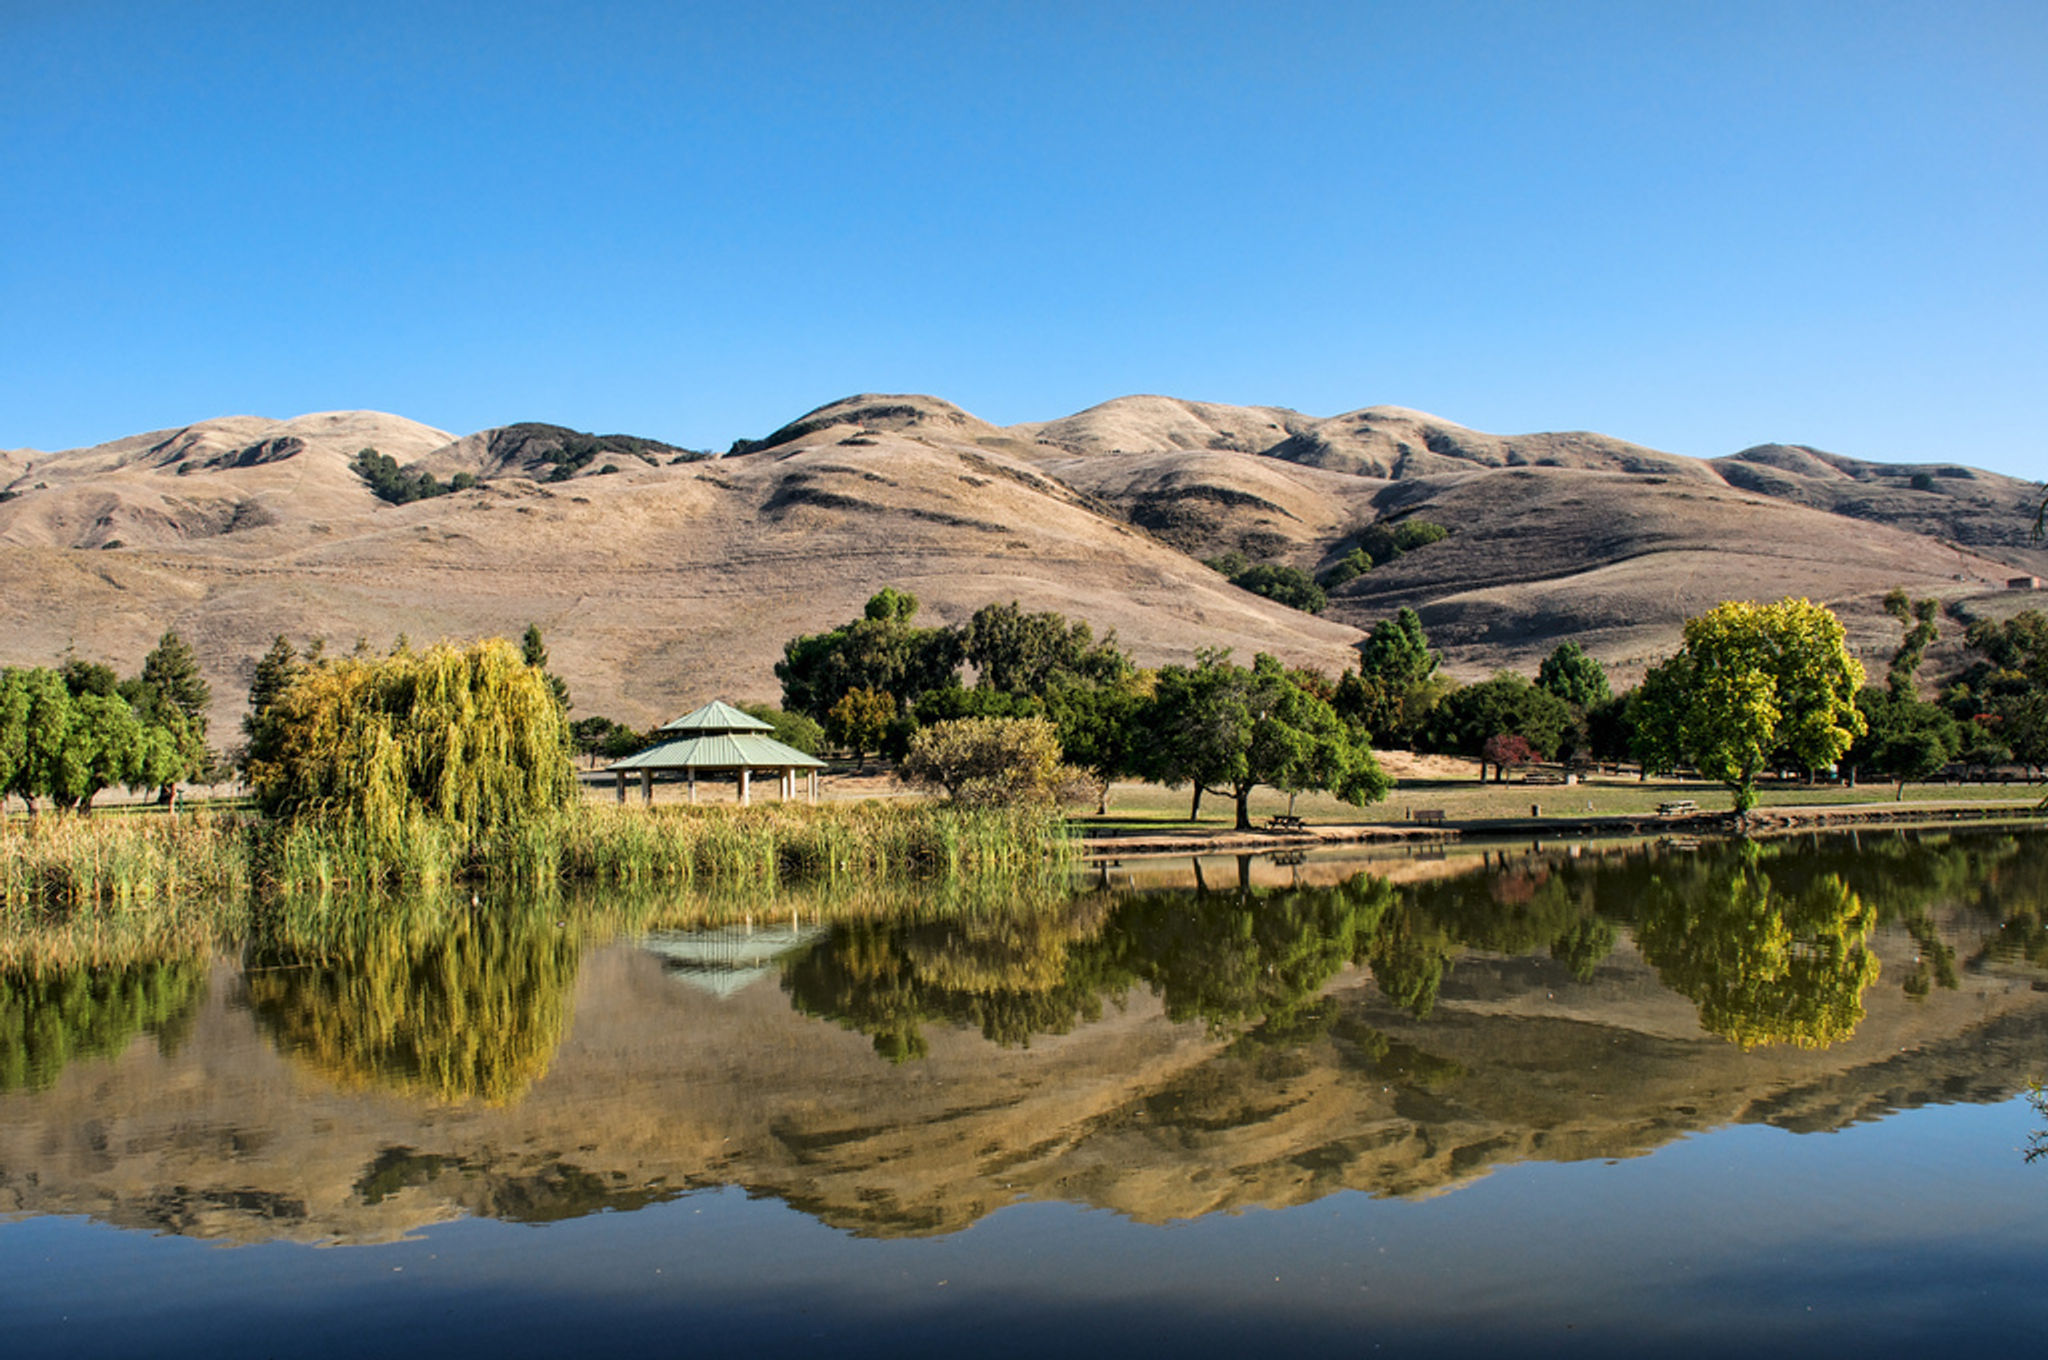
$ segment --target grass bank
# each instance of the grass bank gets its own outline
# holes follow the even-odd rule
[[[94,919],[111,921],[141,910],[163,918],[175,904],[270,895],[293,897],[431,891],[468,883],[511,882],[534,887],[561,882],[682,887],[725,885],[761,890],[811,882],[973,878],[1002,884],[1065,875],[1074,861],[1064,822],[1054,813],[1022,810],[966,810],[931,804],[622,809],[581,806],[480,847],[463,847],[433,825],[417,826],[401,843],[373,840],[353,828],[313,822],[271,823],[247,814],[134,815],[115,818],[46,817],[0,821],[0,928],[91,908]]]

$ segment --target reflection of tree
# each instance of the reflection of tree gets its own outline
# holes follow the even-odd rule
[[[165,1052],[174,1051],[195,1016],[205,990],[205,967],[195,960],[138,962],[128,965],[0,974],[0,1091],[47,1089],[72,1060],[118,1056],[138,1033],[151,1033]]]
[[[836,1020],[871,1036],[877,1052],[895,1062],[922,1057],[928,1051],[921,1024],[939,1021],[977,1026],[989,1040],[1006,1045],[1026,1045],[1034,1034],[1058,1034],[1100,1017],[1103,996],[1122,993],[1129,979],[1102,973],[1103,960],[1090,950],[1077,957],[1072,946],[1100,928],[1101,901],[1083,897],[1056,909],[980,913],[946,921],[905,922],[861,921],[835,927],[828,938],[786,966],[782,984],[799,1011]]]
[[[973,1024],[995,1043],[1024,1044],[1035,1034],[1062,1033],[1101,1016],[1103,1002],[1143,985],[1161,997],[1167,1016],[1177,1021],[1200,1020],[1220,1029],[1260,1022],[1259,1037],[1276,1040],[1319,1023],[1311,1002],[1334,974],[1357,955],[1393,896],[1384,881],[1362,875],[1339,887],[1237,892],[1173,891],[1126,899],[1105,917],[1105,898],[1079,899],[1057,914],[897,926],[878,922],[843,926],[785,970],[784,986],[800,1011],[838,1020],[872,1036],[877,1052],[898,1061],[926,1052],[921,1026],[926,1020]]]
[[[251,1009],[279,1046],[340,1083],[381,1086],[442,1099],[511,1100],[545,1073],[563,1036],[579,952],[573,936],[557,928],[550,914],[515,910],[502,915],[453,908],[366,931],[345,950],[325,950],[297,944],[272,944],[253,950],[245,982]]]
[[[1533,860],[1484,872],[1424,882],[1403,889],[1401,905],[1389,914],[1365,955],[1382,993],[1420,1019],[1428,1015],[1456,957],[1469,947],[1512,956],[1528,955],[1545,946],[1584,982],[1611,950],[1616,939],[1612,925],[1593,914],[1597,884],[1572,865]]]
[[[1385,880],[1361,874],[1335,887],[1298,887],[1264,893],[1241,889],[1235,894],[1176,892],[1148,895],[1123,906],[1104,938],[1128,970],[1161,997],[1168,1017],[1177,1021],[1201,1019],[1218,1029],[1261,1018],[1276,1035],[1304,1018],[1298,1014],[1377,931],[1395,896]]]
[[[1780,1042],[1822,1048],[1851,1035],[1864,1014],[1861,994],[1878,976],[1878,959],[1864,947],[1877,915],[1837,874],[1820,874],[1793,891],[1775,891],[1753,848],[1746,848],[1661,877],[1643,902],[1637,930],[1637,943],[1666,984],[1697,1002],[1703,1027],[1747,1047]]]

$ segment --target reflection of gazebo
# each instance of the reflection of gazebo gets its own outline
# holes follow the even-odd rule
[[[659,727],[657,745],[606,767],[617,776],[617,799],[625,802],[627,773],[638,771],[644,801],[651,802],[655,772],[681,772],[688,778],[690,801],[696,802],[696,783],[700,774],[736,777],[740,804],[750,803],[750,781],[754,775],[776,774],[782,799],[795,797],[798,772],[808,773],[808,798],[815,803],[818,791],[818,773],[824,763],[766,735],[772,726],[718,700]]]
[[[760,978],[770,976],[783,958],[802,951],[831,933],[821,925],[802,927],[794,917],[789,924],[754,927],[751,923],[693,931],[657,931],[642,938],[640,947],[661,957],[665,971],[690,985],[726,999]]]

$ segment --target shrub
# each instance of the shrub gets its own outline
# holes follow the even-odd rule
[[[1055,725],[1045,718],[966,718],[933,724],[912,735],[898,778],[916,787],[942,791],[953,802],[968,806],[1004,806],[1053,803],[1061,800],[1078,780],[1063,763]]]

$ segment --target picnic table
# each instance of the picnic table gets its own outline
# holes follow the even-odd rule
[[[1270,830],[1293,832],[1301,832],[1305,830],[1305,823],[1301,817],[1289,814],[1278,814],[1268,818],[1267,825]]]
[[[1695,800],[1673,800],[1658,804],[1658,815],[1666,817],[1680,815],[1689,815],[1698,813],[1698,808]]]

